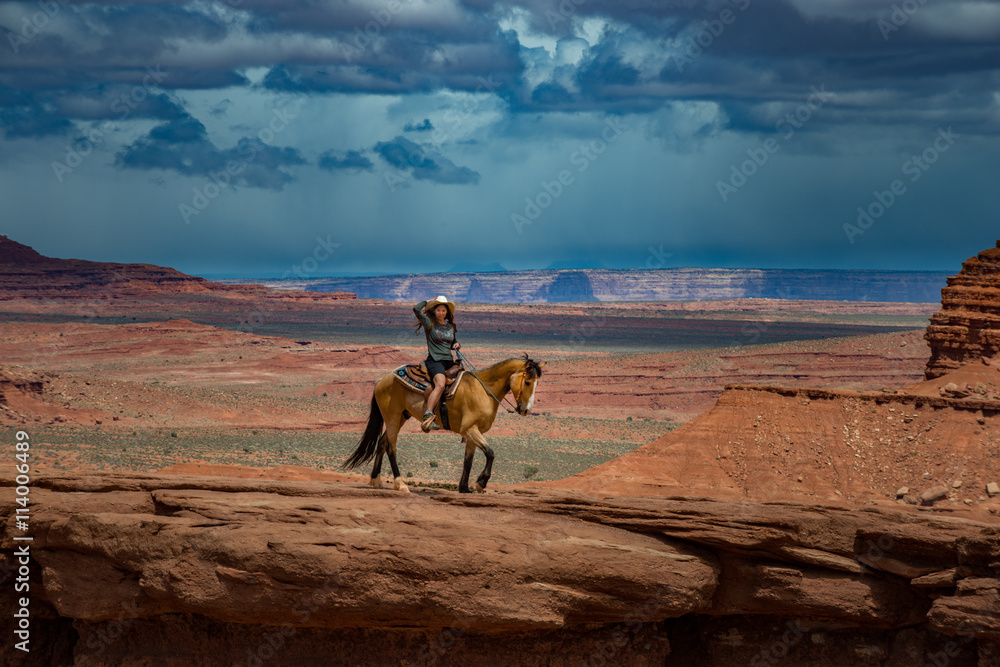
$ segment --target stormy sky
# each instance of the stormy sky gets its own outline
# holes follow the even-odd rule
[[[48,1],[0,3],[0,232],[51,256],[168,265],[196,275],[303,276],[421,272],[498,265],[511,269],[558,267],[663,268],[690,266],[952,270],[1000,237],[995,195],[1000,151],[1000,3],[950,0],[524,0],[246,0],[136,3]]]

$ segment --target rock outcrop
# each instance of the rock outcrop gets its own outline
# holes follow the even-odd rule
[[[36,299],[65,298],[107,299],[127,297],[149,297],[164,294],[215,294],[226,296],[268,297],[274,295],[273,291],[261,285],[253,284],[230,285],[212,282],[200,277],[188,275],[171,268],[152,265],[101,262],[73,259],[60,259],[43,256],[33,249],[0,234],[0,299]],[[277,293],[281,298],[320,299],[353,299],[356,295],[342,292],[329,292],[324,294]]]
[[[932,317],[925,336],[931,348],[931,355],[924,373],[928,379],[936,378],[972,360],[995,357],[1000,350],[1000,239],[995,247],[984,251],[964,262],[961,272],[947,279],[947,286],[941,290],[942,309]]]
[[[923,515],[915,510],[755,503],[689,498],[617,498],[605,500],[561,492],[530,491],[470,497],[426,488],[410,494],[367,489],[359,483],[286,482],[181,476],[49,475],[33,480],[29,551],[33,662],[23,662],[8,640],[0,651],[4,664],[138,665],[143,664],[304,664],[337,656],[336,664],[502,664],[541,665],[616,664],[724,664],[760,664],[781,656],[790,664],[861,665],[923,664],[942,651],[957,665],[997,665],[1000,632],[1000,525]],[[14,537],[26,534],[15,525],[13,475],[4,475],[0,503],[7,520],[1,545],[9,579],[16,570]],[[5,618],[18,604],[11,585],[0,592]]]
[[[637,450],[561,480],[530,483],[540,488],[556,488],[587,493],[663,496],[695,494],[729,499],[876,502],[896,502],[895,490],[905,485],[918,493],[945,484],[947,493],[936,499],[946,507],[998,512],[1000,503],[987,497],[986,485],[1000,478],[996,439],[988,434],[1000,428],[1000,402],[993,393],[960,399],[938,396],[937,383],[922,383],[889,393],[782,387],[728,386],[710,410]],[[976,363],[994,378],[993,391],[1000,385],[1000,372]]]

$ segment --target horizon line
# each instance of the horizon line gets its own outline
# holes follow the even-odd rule
[[[212,280],[259,280],[295,282],[351,278],[399,277],[414,276],[431,276],[455,274],[488,274],[577,271],[630,272],[678,271],[691,270],[722,271],[815,272],[842,273],[916,273],[954,275],[954,271],[929,269],[879,269],[865,268],[853,269],[831,268],[786,268],[686,266],[684,267],[598,268],[588,267],[548,269],[507,269],[487,271],[456,271],[452,270],[421,272],[414,271],[394,273],[346,273],[310,276],[267,276],[231,273],[207,273],[189,274]]]

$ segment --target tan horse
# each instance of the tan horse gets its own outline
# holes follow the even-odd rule
[[[450,430],[461,434],[466,451],[459,492],[470,493],[469,480],[475,449],[480,448],[486,457],[486,464],[475,485],[475,491],[483,492],[491,476],[494,453],[482,435],[491,428],[496,417],[498,406],[508,392],[512,392],[518,414],[528,415],[534,402],[534,393],[545,362],[534,362],[525,353],[523,358],[507,359],[476,373],[482,384],[468,371],[453,396],[447,400]],[[344,468],[352,469],[375,459],[369,484],[377,489],[382,487],[380,476],[383,455],[387,453],[394,478],[395,490],[409,491],[401,478],[396,459],[397,436],[404,422],[412,416],[423,414],[424,395],[404,387],[390,372],[379,380],[374,389],[368,423],[356,450],[346,460]],[[439,414],[434,421],[441,426]]]

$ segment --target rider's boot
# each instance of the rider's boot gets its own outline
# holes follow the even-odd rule
[[[441,428],[434,422],[436,416],[433,411],[426,411],[424,414],[424,418],[421,424],[421,427],[424,432],[429,432],[432,430],[436,430]]]

